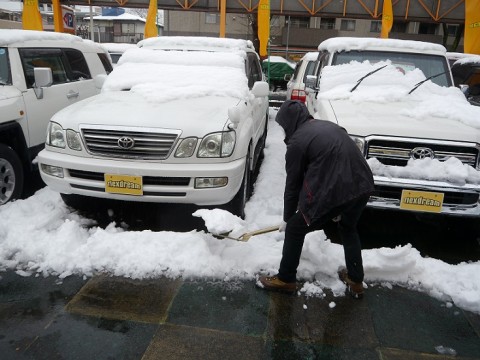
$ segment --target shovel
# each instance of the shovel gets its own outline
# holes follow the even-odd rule
[[[226,238],[238,241],[242,241],[244,242],[248,241],[251,237],[257,235],[271,232],[279,230],[279,225],[275,226],[272,226],[249,232],[243,234],[237,238],[229,236],[229,233],[219,234],[215,234],[216,237]]]

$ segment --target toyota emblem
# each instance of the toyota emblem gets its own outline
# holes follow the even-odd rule
[[[133,148],[134,144],[134,139],[130,137],[126,137],[126,136],[118,139],[117,143],[120,148],[128,150],[129,149]]]
[[[417,147],[410,151],[410,157],[413,159],[422,159],[429,158],[433,159],[435,158],[435,154],[433,150],[429,148],[423,147]]]

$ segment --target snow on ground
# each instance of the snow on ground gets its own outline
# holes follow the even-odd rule
[[[64,278],[72,274],[89,277],[101,273],[140,279],[162,276],[192,278],[212,278],[226,281],[240,279],[255,281],[256,276],[260,273],[276,273],[280,260],[283,242],[283,233],[273,232],[253,237],[246,243],[228,239],[221,240],[203,231],[178,232],[160,231],[127,231],[112,224],[105,228],[96,227],[92,221],[70,211],[63,203],[59,195],[47,188],[43,188],[30,198],[0,206],[0,270],[13,269],[23,276],[45,276],[52,275]],[[363,250],[366,284],[398,285],[423,292],[464,309],[480,313],[480,262],[461,263],[454,266],[432,258],[423,258],[417,250],[410,245],[394,247]],[[196,211],[195,215],[203,218],[209,231],[218,233],[232,230],[232,236],[238,236],[247,231],[279,224],[282,216],[285,148],[282,129],[273,121],[275,112],[271,109],[271,119],[264,160],[255,188],[255,193],[247,204],[245,221],[220,209]],[[299,268],[298,279],[306,282],[301,292],[314,296],[324,296],[324,290],[329,289],[337,296],[344,296],[344,286],[337,278],[337,267],[344,265],[343,250],[341,246],[330,242],[321,230],[307,235]]]

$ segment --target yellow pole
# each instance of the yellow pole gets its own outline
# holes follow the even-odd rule
[[[465,0],[465,21],[464,44],[464,52],[472,54],[480,54],[480,2],[477,0]]]
[[[64,32],[62,17],[62,10],[60,2],[60,0],[52,0],[52,4],[54,19],[54,31],[57,32]]]
[[[226,34],[226,0],[221,0],[220,13],[220,30],[219,37],[221,38],[225,38]]]
[[[384,0],[383,2],[382,19],[381,34],[381,38],[387,38],[389,37],[389,33],[392,27],[393,23],[393,11],[392,0]]]
[[[36,30],[43,31],[42,18],[39,9],[37,0],[25,0],[23,5],[22,18],[22,26],[24,30]]]
[[[267,47],[269,39],[270,33],[269,35],[270,29],[270,0],[260,0],[258,8],[258,36],[260,43],[259,55],[264,57],[268,55]]]
[[[144,31],[144,38],[157,37],[158,35],[158,30],[156,22],[157,18],[158,11],[157,0],[150,0]]]

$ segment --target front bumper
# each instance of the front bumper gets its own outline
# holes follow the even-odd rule
[[[458,185],[454,185],[450,183],[438,181],[428,181],[397,178],[391,178],[380,176],[375,176],[375,194],[371,197],[366,207],[377,209],[408,211],[400,208],[400,202],[402,190],[412,190],[444,193],[444,199],[440,214],[452,216],[465,217],[480,217],[480,185],[472,184]]]
[[[202,206],[226,204],[235,196],[239,189],[243,178],[245,163],[245,158],[224,163],[180,164],[171,164],[163,162],[89,158],[80,157],[44,150],[37,156],[42,180],[55,191],[65,194],[73,194],[94,197],[130,201],[168,203],[197,204]],[[106,192],[104,174],[143,176],[143,195],[126,195]],[[228,182],[226,186],[214,188],[194,188],[194,180],[199,177],[228,177]],[[53,166],[63,168],[64,178],[49,175],[43,171],[42,165]]]

